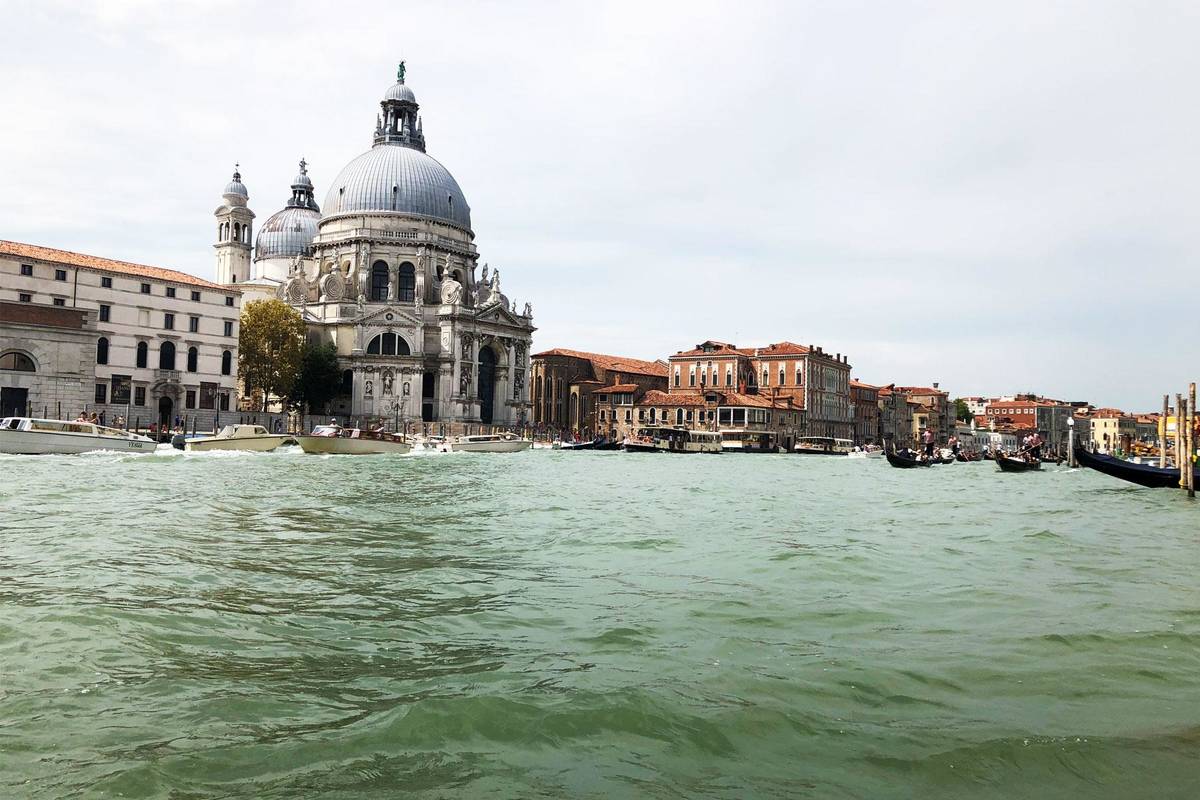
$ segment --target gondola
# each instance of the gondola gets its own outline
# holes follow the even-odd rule
[[[1176,468],[1162,468],[1147,464],[1138,464],[1107,455],[1089,452],[1081,447],[1075,449],[1075,460],[1081,465],[1120,479],[1150,488],[1179,488],[1180,470]],[[1200,477],[1200,464],[1194,467],[1196,476]]]
[[[1036,460],[1032,461],[1026,461],[1022,459],[1005,456],[995,458],[1000,471],[1007,472],[1025,472],[1029,471],[1040,470],[1041,462]]]
[[[894,467],[901,468],[930,467],[929,461],[921,461],[914,458],[905,457],[893,452],[886,452],[885,454],[889,464]]]
[[[562,442],[559,449],[572,451],[581,450],[588,450],[597,449],[597,444],[603,440],[597,439],[577,442]]]

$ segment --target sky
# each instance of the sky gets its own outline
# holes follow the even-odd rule
[[[1200,3],[949,2],[327,3],[0,0],[0,179],[0,237],[214,276],[214,209],[237,161],[259,222],[284,205],[299,157],[307,158],[319,203],[341,167],[370,146],[379,101],[403,58],[423,116],[428,151],[454,174],[468,200],[481,261],[501,269],[506,294],[535,311],[535,351],[559,346],[656,360],[710,338],[751,347],[785,339],[849,355],[855,377],[875,384],[939,385],[957,396],[1025,392],[1148,411],[1200,375],[1197,189],[1200,184]]]

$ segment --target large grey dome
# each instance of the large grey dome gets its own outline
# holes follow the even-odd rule
[[[437,219],[467,230],[471,230],[470,209],[459,186],[451,174],[438,161],[421,151],[411,147],[393,144],[379,144],[353,160],[340,172],[331,185],[324,204],[325,218],[364,212],[393,212]]]
[[[289,206],[275,213],[262,224],[256,238],[254,260],[273,258],[289,258],[299,255],[307,255],[311,248],[313,240],[317,233],[320,214],[317,210],[310,208]]]

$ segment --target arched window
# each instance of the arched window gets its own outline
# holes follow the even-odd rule
[[[36,372],[36,367],[33,361],[28,355],[18,352],[8,352],[0,356],[0,370],[13,371],[19,371]]]
[[[684,421],[684,412],[682,408],[676,410],[676,425],[682,425]]]
[[[165,341],[160,345],[159,362],[159,369],[171,370],[175,370],[175,347],[173,343],[169,341]]]
[[[135,363],[137,368],[146,368],[148,360],[148,344],[144,341],[139,341],[136,348],[136,361]]]
[[[222,352],[221,367],[221,375],[231,375],[232,369],[232,353],[228,349]]]
[[[400,301],[413,301],[415,296],[415,270],[413,265],[408,262],[403,262],[399,268],[398,295]]]
[[[348,395],[352,394],[353,382],[353,374],[352,370],[343,370],[341,377],[341,394]]]
[[[97,340],[96,355],[96,363],[99,364],[104,365],[108,364],[109,352],[109,340],[105,337],[101,337]]]
[[[373,264],[371,271],[371,300],[378,302],[387,300],[389,276],[388,275],[388,267],[386,263],[382,261],[378,261]]]
[[[240,241],[241,237],[241,228],[240,223],[233,223],[233,239]]]
[[[410,350],[406,341],[401,337],[391,332],[387,332],[374,337],[369,343],[366,351],[368,355],[403,356],[410,355]]]
[[[654,425],[656,421],[656,408],[651,407],[649,411],[649,422]]]
[[[198,368],[198,349],[194,346],[188,348],[187,357],[186,368],[188,372],[196,372]]]

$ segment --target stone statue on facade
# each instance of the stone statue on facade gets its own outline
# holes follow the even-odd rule
[[[487,262],[483,266],[481,276],[480,283],[487,284],[489,280],[489,266]]]
[[[382,378],[382,383],[383,395],[388,396],[392,395],[393,389],[393,372],[389,369],[384,371]]]
[[[471,343],[472,345],[471,335],[464,333],[461,338],[461,358],[464,360],[471,360]]]
[[[471,378],[470,371],[466,369],[462,369],[460,377],[460,394],[464,396],[467,395],[471,385]]]
[[[370,378],[365,381],[364,396],[368,397],[373,396],[373,382]]]

